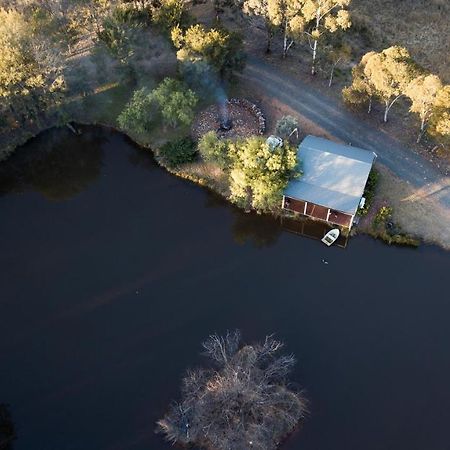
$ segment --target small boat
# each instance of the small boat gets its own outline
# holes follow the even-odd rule
[[[321,240],[322,242],[328,246],[331,246],[336,240],[339,236],[340,232],[339,229],[333,229],[328,232],[325,235]]]

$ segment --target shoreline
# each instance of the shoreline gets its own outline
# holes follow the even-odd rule
[[[29,135],[18,145],[0,162],[7,160],[15,150],[40,134],[53,128],[58,128],[67,127],[73,134],[78,134],[77,126],[102,127],[125,136],[141,148],[147,151],[151,151],[154,160],[156,164],[171,174],[178,177],[206,188],[220,196],[229,203],[228,192],[216,177],[206,176],[212,172],[210,167],[202,163],[188,163],[186,167],[174,168],[167,166],[159,155],[157,148],[132,135],[112,124],[98,122],[94,123],[90,122],[73,121],[63,125],[51,125],[42,129],[35,134]],[[404,233],[393,235],[389,234],[386,230],[381,231],[366,225],[362,227],[356,225],[348,234],[348,238],[365,235],[377,240],[381,240],[388,245],[404,246],[417,248],[423,244],[436,245],[444,250],[449,250],[444,244],[435,242],[428,242],[423,237]],[[259,214],[265,214],[277,219],[284,216],[283,212],[280,207],[280,211],[273,211],[269,213],[262,213],[253,209],[244,212],[251,212]],[[299,215],[294,217],[288,217],[299,222],[304,219],[310,220],[314,222],[324,223],[326,222],[316,221]],[[361,221],[365,218],[361,217]]]

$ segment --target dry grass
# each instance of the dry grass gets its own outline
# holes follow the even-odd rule
[[[445,0],[354,0],[351,4],[352,20],[357,27],[362,26],[364,31],[370,35],[372,44],[379,48],[383,48],[394,44],[398,44],[406,47],[417,62],[432,72],[437,73],[445,82],[450,83],[450,2]]]
[[[372,227],[372,218],[380,206],[390,206],[394,209],[392,218],[395,224],[398,224],[405,233],[420,237],[426,242],[440,245],[450,250],[450,229],[448,225],[450,221],[450,210],[443,207],[435,200],[450,184],[450,179],[443,178],[440,183],[429,184],[426,188],[418,189],[399,179],[383,165],[377,163],[377,168],[380,174],[375,203],[372,206],[371,214],[362,220],[359,229],[363,231],[370,231]]]

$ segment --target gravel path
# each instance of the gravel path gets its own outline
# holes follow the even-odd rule
[[[450,209],[450,178],[444,175],[435,167],[421,156],[408,149],[386,134],[359,119],[334,99],[328,97],[300,80],[280,71],[275,67],[255,57],[249,56],[246,68],[241,76],[250,83],[254,83],[269,95],[278,99],[307,118],[316,123],[332,135],[345,142],[350,142],[354,145],[377,153],[379,162],[385,165],[395,174],[416,188],[426,192],[445,207]]]

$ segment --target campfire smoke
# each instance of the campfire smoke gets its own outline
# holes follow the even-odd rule
[[[219,115],[218,119],[219,123],[219,127],[218,131],[229,131],[232,127],[232,121],[230,116],[229,107],[229,103],[224,90],[221,88],[216,90],[217,97],[219,106]]]

